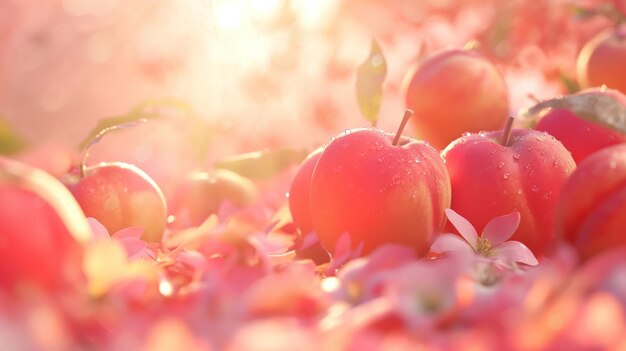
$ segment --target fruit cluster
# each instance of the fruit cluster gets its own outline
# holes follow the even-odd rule
[[[534,350],[595,349],[620,350],[626,345],[626,27],[616,24],[582,45],[575,70],[580,89],[539,102],[521,111],[511,111],[509,87],[493,57],[474,47],[434,50],[406,70],[401,92],[406,112],[393,134],[374,126],[387,66],[376,42],[357,79],[358,102],[373,126],[346,129],[312,151],[266,150],[229,157],[175,179],[169,192],[139,166],[124,162],[90,163],[89,151],[97,141],[106,146],[108,132],[126,125],[104,127],[79,151],[61,151],[63,162],[49,166],[50,150],[0,158],[0,344],[12,350],[59,349],[321,350],[508,349]],[[610,7],[612,15],[623,20],[624,2],[616,0]]]

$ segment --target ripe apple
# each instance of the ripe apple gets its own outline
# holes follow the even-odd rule
[[[502,128],[509,113],[507,86],[502,76],[494,65],[474,50],[445,50],[434,55],[415,65],[407,72],[403,89],[405,95],[407,108],[412,109],[417,116],[413,120],[415,133],[418,138],[426,140],[440,150],[465,132],[477,132],[483,130],[496,130]]]
[[[622,24],[599,33],[584,45],[579,54],[576,65],[578,78],[580,84],[583,88],[594,87],[605,85],[610,88],[618,90],[626,94],[626,56],[626,25]]]
[[[83,171],[66,178],[65,182],[80,205],[86,216],[95,218],[106,227],[109,233],[114,233],[122,229],[133,226],[143,227],[144,231],[141,238],[146,241],[156,242],[160,241],[166,225],[167,215],[166,203],[163,195],[157,184],[144,172],[134,165],[118,162],[104,162],[93,166],[85,167]]]
[[[540,103],[536,106],[548,105],[538,112],[538,120],[533,129],[547,132],[558,140],[570,151],[575,162],[579,163],[588,156],[603,148],[613,145],[626,142],[626,135],[614,130],[582,118],[573,109],[583,107],[572,103],[571,109],[564,106],[549,109],[550,101]],[[563,98],[573,101],[579,97],[587,96],[589,104],[597,104],[598,99],[610,97],[616,104],[621,104],[626,110],[626,96],[616,90],[612,89],[590,88]],[[554,99],[555,103],[558,103],[558,99]]]
[[[41,170],[10,159],[0,158],[0,290],[26,284],[34,284],[48,288],[65,284],[77,277],[80,271],[82,252],[81,244],[91,240],[91,231],[85,216],[71,194],[56,178]]]
[[[175,219],[172,225],[177,228],[181,228],[200,225],[204,221],[212,214],[217,213],[222,203],[229,201],[237,206],[242,207],[253,203],[258,197],[258,192],[254,183],[249,179],[229,170],[218,169],[208,172],[196,172],[192,173],[178,185],[168,205],[170,213]]]
[[[518,229],[511,239],[522,242],[537,256],[542,255],[555,240],[554,219],[557,199],[562,185],[567,177],[575,168],[575,163],[570,154],[561,143],[547,133],[529,129],[511,130],[512,118],[503,131],[465,135],[451,143],[442,153],[450,176],[452,191],[452,209],[467,219],[477,228],[483,228],[493,218],[516,211],[521,214],[521,221]]]
[[[588,258],[600,252],[615,246],[626,246],[626,191],[626,144],[620,144],[603,149],[585,159],[573,173],[563,186],[558,203],[556,218],[557,235],[575,246],[583,258]]]
[[[400,138],[401,132],[410,114],[407,113],[395,137],[377,129],[359,129],[349,130],[334,138],[326,147],[319,158],[311,179],[310,202],[313,226],[319,237],[321,244],[332,253],[340,237],[345,234],[349,235],[352,249],[362,246],[362,254],[367,254],[385,243],[394,243],[413,247],[420,256],[426,254],[432,242],[445,222],[444,211],[450,205],[450,182],[445,166],[437,151],[427,143],[404,137]]]
[[[321,147],[310,153],[300,166],[293,180],[290,188],[288,202],[290,211],[292,216],[293,222],[302,234],[308,234],[313,228],[313,226],[310,209],[310,190],[312,174],[323,150]]]

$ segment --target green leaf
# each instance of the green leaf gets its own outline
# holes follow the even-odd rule
[[[10,155],[15,154],[22,150],[26,145],[25,141],[13,131],[7,123],[2,119],[0,119],[0,155]]]
[[[120,125],[136,122],[143,120],[159,119],[172,115],[171,111],[178,113],[182,113],[185,117],[193,114],[192,108],[185,102],[174,99],[151,99],[141,103],[132,109],[126,114],[118,116],[114,116],[101,119],[98,123],[83,140],[79,145],[80,150],[85,149],[93,139],[105,129]]]
[[[360,109],[366,119],[372,123],[372,125],[376,125],[382,100],[383,87],[383,83],[386,77],[387,71],[387,67],[386,60],[377,41],[373,38],[369,57],[357,68],[356,87],[356,93]]]
[[[547,109],[566,109],[583,119],[626,134],[626,106],[615,98],[611,92],[602,93],[599,89],[598,91],[582,92],[540,102],[531,108],[520,111],[517,117],[522,122],[524,126],[531,127],[535,125],[541,113]]]
[[[285,149],[271,150],[267,149],[228,157],[216,162],[215,167],[221,169],[227,169],[248,178],[260,180],[269,178],[277,174],[291,165],[299,164],[309,153],[303,150],[297,150],[286,148]]]

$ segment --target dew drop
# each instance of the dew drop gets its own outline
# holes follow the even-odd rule
[[[531,189],[533,192],[537,192],[539,191],[539,187],[537,185],[533,185],[531,188]]]
[[[522,190],[520,189],[518,189],[517,192],[518,195],[521,195],[522,194]]]
[[[470,132],[466,132],[461,135],[464,137],[468,137],[472,134]]]
[[[503,175],[503,179],[508,180],[509,178],[509,173],[504,173]]]
[[[615,169],[617,166],[617,165],[616,161],[610,161],[609,166],[611,169]]]
[[[421,163],[421,162],[420,158],[416,157],[414,160],[416,164],[417,162],[417,164]]]
[[[514,161],[519,161],[520,157],[520,155],[518,154],[513,154],[513,156],[512,156]]]
[[[498,169],[502,169],[504,166],[504,162],[500,162],[498,165]]]

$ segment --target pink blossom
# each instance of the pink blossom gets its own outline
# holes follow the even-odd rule
[[[460,236],[449,233],[441,234],[432,245],[431,251],[440,254],[452,252],[464,255],[478,255],[497,265],[502,265],[515,268],[516,263],[520,263],[533,266],[539,263],[533,254],[523,243],[516,241],[506,241],[512,236],[519,226],[520,218],[519,212],[513,212],[507,215],[496,217],[487,224],[480,236],[470,222],[451,209],[446,209],[446,214],[449,220],[459,232]]]
[[[115,240],[120,242],[126,251],[129,259],[147,258],[151,259],[155,259],[156,257],[155,253],[148,247],[148,243],[144,241],[140,238],[143,233],[144,229],[140,227],[130,227],[122,229],[111,235],[110,235],[108,231],[97,219],[89,217],[87,219],[93,233],[93,237],[96,242],[101,241]]]

